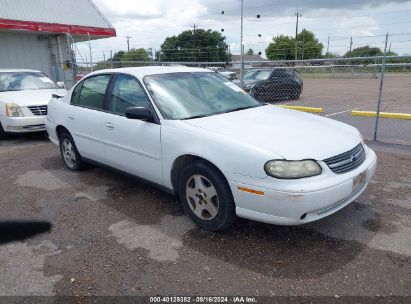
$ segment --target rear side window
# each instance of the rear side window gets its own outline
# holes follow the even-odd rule
[[[110,98],[110,108],[113,113],[121,115],[125,115],[126,109],[130,107],[150,107],[150,103],[143,89],[136,79],[132,77],[125,75],[118,75],[113,86],[112,91]]]
[[[100,110],[104,108],[104,99],[107,86],[110,80],[111,75],[98,75],[85,79],[83,83],[77,86],[73,91],[71,102],[71,104]]]

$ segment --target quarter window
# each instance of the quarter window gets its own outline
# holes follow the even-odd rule
[[[77,105],[99,110],[104,109],[104,99],[107,86],[110,80],[110,75],[98,75],[85,79],[83,83],[77,86],[73,91],[71,103]]]
[[[126,109],[130,107],[146,107],[148,108],[150,104],[145,93],[143,89],[136,79],[132,77],[125,75],[118,75],[113,86],[112,91],[110,98],[110,108],[113,113],[121,115],[125,115]]]

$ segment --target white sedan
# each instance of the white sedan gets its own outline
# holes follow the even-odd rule
[[[217,74],[204,69],[181,67],[142,67],[98,71],[90,74],[73,88],[64,98],[51,100],[49,107],[47,129],[51,140],[59,146],[66,167],[72,170],[81,170],[86,162],[96,163],[123,171],[156,185],[169,192],[178,194],[185,209],[195,223],[207,230],[221,230],[231,225],[237,216],[268,223],[286,225],[297,225],[321,219],[345,207],[361,194],[374,174],[377,162],[376,155],[364,142],[358,130],[348,125],[330,119],[259,103],[234,84]]]
[[[21,133],[45,131],[45,126],[47,111],[47,106],[53,94],[61,95],[65,95],[66,91],[52,80],[40,71],[30,70],[8,69],[0,69],[0,138],[5,136],[8,133]]]

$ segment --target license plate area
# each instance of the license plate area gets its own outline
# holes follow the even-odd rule
[[[353,185],[352,192],[355,192],[362,188],[365,185],[366,181],[366,172],[362,172],[362,173],[355,177],[353,181]]]

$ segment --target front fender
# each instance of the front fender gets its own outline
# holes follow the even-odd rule
[[[172,188],[171,173],[173,165],[176,159],[184,155],[193,155],[204,159],[215,165],[227,178],[230,174],[234,174],[263,179],[267,177],[263,167],[268,160],[282,158],[281,156],[244,144],[227,137],[216,134],[200,128],[190,127],[186,125],[182,128],[171,126],[166,124],[162,126],[161,139],[162,145],[163,175],[164,183],[166,187]]]

